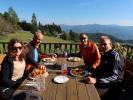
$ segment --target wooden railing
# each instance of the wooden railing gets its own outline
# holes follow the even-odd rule
[[[47,53],[63,53],[65,51],[69,53],[70,54],[77,54],[79,51],[79,44],[77,43],[42,43],[40,49],[42,52]]]
[[[40,50],[44,53],[56,53],[54,52],[63,53],[65,51],[66,51],[70,54],[77,54],[75,53],[79,52],[79,44],[77,43],[41,43]],[[0,54],[5,54],[7,52],[8,42],[0,42]]]
[[[7,52],[8,42],[0,42],[0,54],[5,54]]]
[[[69,55],[70,54],[77,54],[79,51],[79,43],[41,43],[40,50],[44,53],[64,53],[62,52],[67,51]],[[126,49],[122,51],[123,54],[126,58],[131,60],[132,62],[133,60],[133,45],[129,44],[122,44],[122,46]],[[0,54],[5,54],[7,51],[8,42],[0,42]]]

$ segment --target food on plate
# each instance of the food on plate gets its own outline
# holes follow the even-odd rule
[[[81,58],[77,57],[70,57],[69,56],[68,61],[75,61],[76,62],[81,60]]]
[[[51,61],[51,58],[43,58],[42,60],[46,62],[47,61]]]
[[[56,58],[52,57],[53,58],[43,58],[42,61],[47,62],[52,62],[56,61]]]
[[[53,54],[52,53],[51,58],[57,58],[57,54]]]
[[[42,69],[37,68],[33,70],[31,74],[31,77],[35,78],[35,77],[39,75],[43,75],[45,71]]]
[[[52,57],[51,60],[53,62],[57,60],[57,58]]]
[[[76,68],[71,70],[71,74],[74,76],[83,76],[84,74],[84,70],[82,69]]]

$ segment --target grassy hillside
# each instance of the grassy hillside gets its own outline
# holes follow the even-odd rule
[[[32,34],[29,32],[15,32],[17,33],[12,33],[5,35],[0,35],[0,42],[6,42],[10,41],[11,38],[17,38],[23,41],[24,42],[30,42],[28,41],[32,40],[33,34]],[[66,41],[59,38],[54,37],[44,36],[43,42],[48,43],[59,43],[57,42],[66,43],[67,42],[68,44],[69,41]]]

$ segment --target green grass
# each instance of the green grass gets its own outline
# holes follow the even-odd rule
[[[23,41],[24,42],[30,42],[28,41],[32,40],[33,34],[32,34],[29,32],[15,32],[17,33],[12,33],[5,35],[0,35],[0,42],[8,42],[11,40],[9,39],[16,38],[17,38]],[[45,43],[70,43],[70,41],[67,41],[59,38],[46,36],[44,34],[44,38],[42,42]]]
[[[16,38],[17,38],[24,42],[28,42],[27,43],[32,40],[33,34],[29,32],[15,32],[17,33],[12,33],[5,35],[0,35],[0,42],[8,42],[11,40],[9,39]],[[59,38],[46,36],[44,34],[44,38],[42,42],[43,43],[70,43],[70,41],[67,41]],[[0,53],[2,53],[6,50],[3,50],[3,46],[4,45],[0,44]]]

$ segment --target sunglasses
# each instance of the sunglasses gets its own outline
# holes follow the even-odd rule
[[[88,38],[84,37],[82,38],[80,38],[80,40],[84,40]]]
[[[20,47],[13,47],[12,50],[17,51],[18,50],[22,50],[22,46],[18,46]]]
[[[112,44],[110,43],[102,43],[99,45],[104,45],[104,46],[108,44]]]

